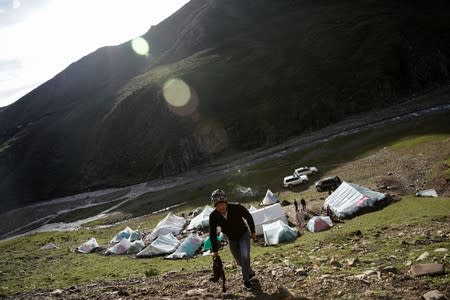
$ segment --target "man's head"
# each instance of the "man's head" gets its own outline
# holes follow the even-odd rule
[[[223,214],[226,212],[227,208],[227,199],[226,194],[223,190],[219,189],[216,189],[216,190],[212,192],[211,197],[212,204],[213,204],[217,211],[218,211]]]

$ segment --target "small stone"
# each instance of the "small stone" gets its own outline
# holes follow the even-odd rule
[[[410,269],[410,273],[414,276],[430,275],[439,274],[443,274],[444,272],[444,265],[442,264],[433,263],[429,264],[422,264],[412,265]]]
[[[429,252],[425,251],[427,252],[422,253],[416,260],[416,261],[420,261],[425,259],[429,257]]]
[[[207,291],[207,289],[202,289],[198,288],[200,289],[193,289],[186,292],[186,295],[191,296],[195,296],[200,295],[198,296],[204,295]]]
[[[307,274],[306,270],[303,269],[303,268],[299,268],[295,270],[295,275],[298,276],[306,276]]]
[[[52,291],[50,294],[54,296],[60,295],[64,292],[60,289],[55,289],[57,290]]]
[[[359,259],[357,258],[350,258],[352,259],[347,259],[347,265],[350,266],[354,266],[358,261],[359,263]]]
[[[443,293],[438,290],[432,290],[434,291],[430,291],[424,294],[423,297],[426,300],[447,300],[447,298]]]
[[[405,265],[406,267],[410,267],[412,265],[412,261],[410,260],[406,262]]]
[[[433,251],[436,252],[443,253],[448,252],[448,249],[444,248],[438,248]]]

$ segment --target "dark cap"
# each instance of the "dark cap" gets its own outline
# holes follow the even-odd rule
[[[223,190],[219,189],[217,189],[213,191],[211,195],[211,201],[214,206],[218,203],[221,202],[227,202],[227,199],[226,194]]]

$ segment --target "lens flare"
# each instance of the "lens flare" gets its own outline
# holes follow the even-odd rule
[[[12,5],[14,9],[18,9],[21,5],[21,2],[18,0],[14,0]]]
[[[170,79],[163,85],[163,93],[164,97],[169,104],[176,107],[182,107],[186,105],[189,101],[191,97],[190,87],[182,80],[178,79]]]
[[[137,54],[142,55],[148,55],[149,53],[150,48],[148,43],[144,38],[140,37],[139,37],[132,40],[131,45],[133,49]]]
[[[165,82],[162,89],[162,93],[164,98],[168,105],[167,106],[170,111],[180,116],[190,116],[194,120],[199,120],[199,114],[197,109],[199,102],[198,93],[197,95],[196,91],[182,80],[178,78],[171,78]]]

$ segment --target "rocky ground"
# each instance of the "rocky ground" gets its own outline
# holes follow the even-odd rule
[[[150,276],[146,278],[111,281],[101,281],[84,285],[50,291],[40,291],[15,295],[14,299],[216,299],[336,299],[418,299],[429,292],[437,290],[442,296],[438,298],[424,298],[428,299],[447,299],[450,295],[450,286],[444,283],[440,284],[433,281],[413,276],[409,270],[411,265],[419,262],[408,260],[400,255],[371,255],[371,242],[374,238],[386,240],[401,237],[400,249],[408,249],[424,244],[445,243],[450,244],[450,216],[435,221],[428,227],[412,227],[408,225],[402,227],[386,226],[385,231],[358,232],[339,245],[328,244],[311,249],[307,252],[297,249],[254,261],[253,265],[257,275],[253,282],[254,289],[246,291],[241,284],[239,270],[230,265],[226,265],[227,289],[225,293],[221,291],[221,283],[210,283],[211,270],[205,270],[194,273],[172,272],[159,276]],[[351,247],[353,251],[348,257],[321,256],[319,252],[331,247]],[[434,256],[431,260],[437,263],[449,262],[448,249],[437,248],[428,256]],[[301,267],[293,265],[290,260],[299,255],[308,257],[311,262]],[[404,268],[398,268],[391,266],[400,262]],[[330,271],[324,273],[323,266],[328,266]],[[436,276],[447,277],[449,273]]]

